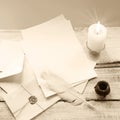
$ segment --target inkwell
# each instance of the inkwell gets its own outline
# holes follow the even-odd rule
[[[94,88],[96,93],[102,98],[105,98],[107,94],[108,95],[110,92],[110,86],[108,82],[104,81],[99,81],[95,86]]]

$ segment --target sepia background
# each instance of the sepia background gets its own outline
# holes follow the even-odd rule
[[[0,0],[0,29],[22,29],[35,25],[39,24],[48,20],[59,15],[59,14],[63,14],[67,17],[66,18],[71,20],[72,24],[74,27],[87,26],[96,22],[99,20],[100,22],[106,26],[120,26],[120,0]]]

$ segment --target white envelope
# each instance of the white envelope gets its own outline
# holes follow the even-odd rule
[[[16,119],[17,120],[29,120],[36,116],[37,115],[41,113],[48,108],[54,104],[59,100],[61,99],[57,96],[54,96],[47,99],[44,97],[39,86],[38,85],[35,81],[33,81],[27,84],[21,85],[17,88],[17,89],[10,93],[7,93],[9,94],[3,96],[5,101],[6,101],[6,103]]]
[[[2,91],[6,91],[8,93],[19,87],[20,83],[21,84],[27,83],[34,80],[35,82],[36,80],[35,75],[33,70],[30,65],[27,59],[26,58],[25,56],[24,58],[24,63],[22,72],[16,75],[14,75],[0,79],[0,87],[4,90]]]
[[[21,72],[23,68],[24,55],[23,51],[21,47],[20,41],[12,40],[0,40],[0,57],[1,55],[0,60],[0,78],[4,78],[9,76],[17,74]]]

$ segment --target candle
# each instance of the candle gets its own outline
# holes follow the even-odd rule
[[[98,22],[97,24],[95,24],[91,25],[88,29],[88,39],[87,46],[90,50],[95,52],[98,53],[102,51],[104,49],[105,45],[105,41],[107,34],[107,29],[105,28],[106,27],[99,23],[101,22]]]

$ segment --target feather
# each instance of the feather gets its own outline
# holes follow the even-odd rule
[[[41,75],[42,78],[47,81],[48,86],[52,91],[56,92],[56,93],[59,97],[65,101],[70,102],[71,102],[75,105],[78,105],[84,102],[87,106],[93,109],[95,109],[94,106],[87,102],[80,93],[79,93],[69,84],[63,79],[55,74],[51,72],[43,72]]]

